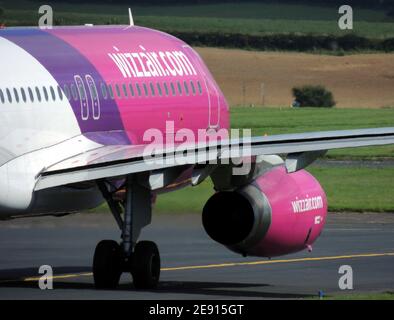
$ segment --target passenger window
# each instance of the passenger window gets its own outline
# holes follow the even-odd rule
[[[186,95],[189,96],[189,89],[188,85],[186,81],[184,81],[184,87]]]
[[[191,79],[190,84],[192,89],[192,93],[194,97],[196,94],[196,89],[193,81]]]
[[[67,99],[71,101],[71,95],[70,90],[67,84],[65,84],[64,87],[64,92]]]
[[[200,81],[197,81],[199,93],[201,96],[202,92],[202,89]]]
[[[128,93],[126,84],[124,84],[122,85],[125,98],[128,98]]]
[[[84,87],[82,83],[79,83],[78,86],[80,97],[83,100],[87,99],[86,98],[85,92],[86,94]]]
[[[138,95],[140,98],[142,94],[140,86],[137,82],[136,84],[137,91],[138,93]]]
[[[172,95],[175,96],[176,94],[175,86],[173,82],[171,82],[170,86],[171,84]]]
[[[118,84],[116,84],[115,87],[118,98],[121,98],[121,92]]]
[[[46,87],[43,87],[44,97],[47,102],[49,98],[48,93]]]
[[[110,98],[113,99],[114,99],[114,93],[112,87],[112,86],[110,83],[108,86],[108,90]]]
[[[148,88],[147,87],[146,83],[143,83],[143,85],[145,96],[149,96]]]
[[[32,89],[29,87],[28,86],[28,91],[31,103],[32,102],[34,102],[34,97]]]
[[[73,98],[76,102],[78,99],[78,93],[77,88],[75,84],[71,84],[71,89]]]
[[[26,104],[27,100],[26,95],[24,88],[21,88],[21,94],[23,102],[25,102]]]
[[[177,86],[179,94],[182,95],[182,87],[179,81],[177,81]]]
[[[168,96],[169,95],[169,91],[168,86],[166,82],[164,82],[164,87],[166,96]]]
[[[155,96],[155,91],[154,86],[152,82],[150,82],[150,87],[152,95],[153,96]]]
[[[135,93],[132,85],[130,82],[129,87],[129,89],[132,96],[133,98],[135,95]]]
[[[19,96],[16,88],[13,88],[13,90],[16,102],[19,103]]]
[[[157,87],[159,95],[160,96],[162,96],[162,89],[160,83],[157,83]]]
[[[101,87],[102,95],[105,100],[107,100],[108,96],[107,87],[105,83],[101,83]]]
[[[61,86],[57,86],[58,95],[61,101],[63,100],[63,93],[61,88],[59,87]]]
[[[94,100],[98,99],[98,94],[96,86],[92,83],[90,83],[89,86],[90,91],[92,95],[92,97]]]
[[[35,88],[35,89],[37,97],[37,99],[40,103],[41,101],[41,95],[40,91],[38,87]]]
[[[0,88],[0,99],[1,103],[4,103],[5,101],[3,92]]]
[[[56,97],[54,89],[51,85],[50,87],[50,91],[51,95],[53,101],[55,101]]]
[[[6,92],[9,104],[10,103],[12,103],[12,96],[10,91],[7,87]]]

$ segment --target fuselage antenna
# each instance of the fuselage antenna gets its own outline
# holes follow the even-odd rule
[[[134,26],[134,22],[132,13],[131,8],[127,9],[129,10],[129,24],[130,26]]]

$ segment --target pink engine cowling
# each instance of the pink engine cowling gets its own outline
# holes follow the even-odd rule
[[[299,251],[309,247],[320,235],[325,224],[327,213],[327,200],[324,191],[316,179],[310,174],[303,170],[288,175],[284,167],[276,167],[259,177],[252,183],[234,191],[218,192],[212,196],[204,207],[202,217],[205,230],[212,239],[226,246],[231,250],[246,255],[264,257],[270,257],[282,255]]]

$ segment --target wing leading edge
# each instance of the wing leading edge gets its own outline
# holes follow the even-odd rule
[[[173,146],[161,148],[155,148],[154,156],[147,150],[145,145],[131,146],[106,146],[69,158],[45,168],[37,177],[36,191],[58,186],[106,178],[121,177],[129,174],[150,171],[183,165],[206,164],[218,161],[222,163],[231,159],[243,157],[252,157],[261,155],[284,154],[288,155],[290,159],[295,155],[301,155],[301,159],[310,154],[309,160],[303,161],[304,165],[290,164],[287,172],[294,172],[313,162],[314,158],[327,150],[345,148],[394,144],[394,127],[383,128],[318,132],[295,134],[288,134],[210,142],[202,144]]]

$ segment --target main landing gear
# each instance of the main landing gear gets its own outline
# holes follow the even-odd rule
[[[98,185],[111,210],[112,213],[122,233],[122,240],[120,244],[112,240],[104,240],[98,243],[95,250],[93,261],[93,275],[96,288],[103,289],[112,289],[117,288],[122,272],[130,272],[132,276],[135,288],[140,289],[150,289],[154,288],[158,285],[160,274],[160,256],[159,251],[155,243],[150,241],[144,241],[136,242],[139,236],[142,228],[151,223],[151,195],[150,190],[140,185],[132,175],[126,178],[126,193],[124,201],[116,201],[104,181],[99,181]],[[123,206],[123,220],[121,216]]]

